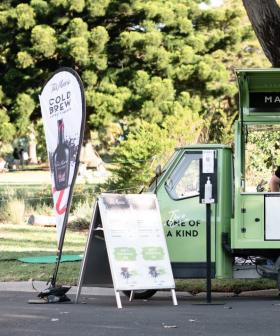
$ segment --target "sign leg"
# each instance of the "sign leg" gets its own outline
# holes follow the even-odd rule
[[[79,301],[80,293],[81,293],[81,289],[82,287],[80,282],[78,285],[78,287],[76,295],[75,303],[76,305]]]
[[[175,291],[174,289],[171,289],[171,291],[173,303],[174,306],[177,306],[178,304]]]
[[[117,291],[115,289],[116,303],[117,301],[117,306],[120,310],[122,307],[122,305],[119,291]]]
[[[129,301],[131,302],[133,300],[134,296],[134,291],[133,290],[130,292],[130,296]]]

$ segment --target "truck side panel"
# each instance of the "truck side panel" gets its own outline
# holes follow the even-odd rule
[[[202,145],[198,148],[187,148],[179,150],[173,162],[165,173],[158,185],[157,194],[165,233],[174,275],[175,277],[190,278],[198,278],[205,277],[206,271],[206,208],[204,204],[199,203],[199,189],[196,193],[195,189],[199,179],[199,174],[197,162],[202,155],[202,149],[211,149],[210,145]],[[231,277],[231,256],[223,249],[222,242],[223,233],[230,237],[230,220],[232,213],[232,208],[231,187],[232,183],[231,148],[214,148],[218,162],[218,203],[211,205],[212,241],[212,275],[220,278],[227,277]],[[184,186],[188,191],[183,190]]]

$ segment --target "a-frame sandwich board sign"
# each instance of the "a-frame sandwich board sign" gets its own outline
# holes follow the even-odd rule
[[[113,285],[118,308],[121,308],[120,291],[130,291],[154,289],[170,289],[174,305],[177,305],[175,290],[175,282],[173,276],[163,229],[156,194],[104,194],[99,196],[95,204],[93,215],[81,269],[76,299],[77,303],[83,286],[108,286]]]

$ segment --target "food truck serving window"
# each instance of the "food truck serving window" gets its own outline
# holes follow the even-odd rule
[[[257,186],[262,182],[265,192],[269,191],[269,181],[276,167],[280,165],[280,124],[267,124],[259,123],[257,124],[248,124],[244,126],[245,140],[245,165],[244,169],[245,175],[245,192],[257,192]]]
[[[171,198],[178,200],[184,198],[198,196],[199,194],[199,160],[202,156],[201,152],[186,152],[171,174],[168,178],[165,184],[166,189]]]

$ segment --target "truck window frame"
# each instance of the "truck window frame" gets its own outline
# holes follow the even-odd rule
[[[198,174],[197,179],[197,186],[199,189],[199,173],[200,175],[199,166],[199,161],[202,157],[202,151],[185,151],[170,174],[168,176],[164,184],[166,192],[167,192],[170,198],[176,201],[197,197],[200,195],[200,190],[198,189],[197,193],[192,195],[182,195],[180,197],[176,191],[176,189],[179,183],[185,177],[185,174],[188,169],[193,161],[197,161],[197,170]],[[172,185],[168,182],[171,181]]]

